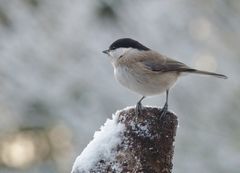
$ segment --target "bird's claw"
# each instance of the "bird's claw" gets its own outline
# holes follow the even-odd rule
[[[135,115],[138,116],[142,114],[142,104],[139,102],[138,102],[135,109]]]
[[[168,111],[168,104],[166,102],[163,108],[162,108],[160,116],[160,120],[165,116]]]

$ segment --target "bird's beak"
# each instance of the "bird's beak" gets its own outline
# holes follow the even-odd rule
[[[101,51],[104,53],[108,55],[109,55],[109,50],[103,50],[105,51]]]

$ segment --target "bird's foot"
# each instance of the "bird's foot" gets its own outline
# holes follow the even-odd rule
[[[168,104],[166,102],[164,106],[161,110],[160,119],[160,120],[165,116],[168,111]]]
[[[142,110],[143,108],[141,102],[138,102],[135,109],[135,113],[136,117],[137,117],[142,114]]]

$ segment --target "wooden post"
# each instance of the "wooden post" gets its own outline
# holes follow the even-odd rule
[[[119,173],[117,172],[130,173],[171,173],[173,165],[172,161],[174,150],[174,140],[178,123],[176,115],[172,113],[168,112],[165,116],[160,119],[161,110],[157,108],[145,107],[141,115],[136,118],[134,108],[130,108],[119,112],[118,122],[124,124],[125,126],[124,130],[121,134],[121,142],[111,150],[114,150],[116,154],[111,160],[106,159],[101,159],[91,168],[89,172],[94,173],[100,172],[101,173],[108,173],[112,172]],[[76,169],[72,173],[84,173],[84,170],[80,171]]]

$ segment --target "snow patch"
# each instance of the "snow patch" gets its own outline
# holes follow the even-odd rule
[[[112,117],[112,119],[107,119],[107,120],[104,125],[100,129],[100,131],[96,131],[93,139],[82,152],[76,159],[72,169],[72,173],[84,172],[88,172],[91,168],[93,168],[98,161],[103,160],[112,160],[115,156],[115,154],[113,150],[121,141],[121,131],[122,133],[125,127],[123,123],[118,122],[119,112],[121,111],[117,111]]]

